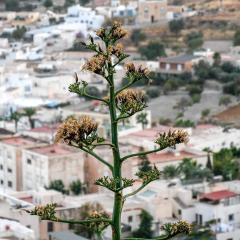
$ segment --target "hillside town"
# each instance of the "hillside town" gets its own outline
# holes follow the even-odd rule
[[[187,240],[240,240],[240,230],[240,43],[240,2],[236,0],[69,0],[0,0],[0,189],[0,239],[18,240],[98,240],[90,228],[58,222],[44,221],[38,216],[31,216],[28,211],[38,205],[56,204],[56,213],[60,218],[77,219],[99,210],[112,215],[114,194],[95,183],[97,178],[111,175],[109,168],[97,160],[94,154],[84,152],[79,149],[55,141],[57,130],[66,119],[88,115],[98,124],[98,135],[105,139],[111,139],[111,121],[107,107],[98,101],[79,96],[69,91],[69,85],[75,82],[76,75],[87,84],[89,94],[99,97],[106,97],[108,85],[101,76],[82,70],[83,66],[94,53],[85,48],[82,42],[88,41],[89,37],[100,43],[96,30],[102,27],[108,27],[115,21],[120,21],[128,33],[127,38],[123,40],[123,45],[129,57],[124,61],[148,68],[150,72],[150,81],[135,83],[134,88],[142,90],[147,94],[147,108],[127,119],[123,119],[118,126],[119,145],[123,156],[140,151],[151,151],[157,147],[155,140],[159,134],[171,131],[185,130],[189,136],[189,141],[146,155],[132,157],[130,161],[123,162],[123,178],[133,179],[133,185],[122,191],[127,195],[137,191],[136,195],[129,197],[122,210],[121,229],[124,237],[139,236],[151,239],[162,233],[161,225],[182,220],[193,225],[190,236],[178,236],[172,239]],[[156,167],[161,172],[160,177],[140,191],[141,182],[136,175],[137,170],[147,171]],[[126,84],[126,68],[124,64],[117,66],[115,74],[115,85],[119,89]],[[111,149],[104,145],[94,150],[109,164],[113,164]],[[110,231],[107,227],[103,233],[102,239],[112,240]]]

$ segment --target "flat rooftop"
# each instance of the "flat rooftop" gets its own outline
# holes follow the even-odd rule
[[[160,62],[173,63],[183,63],[191,61],[199,58],[199,56],[189,55],[179,55],[177,56],[162,58],[161,57]]]
[[[199,157],[207,155],[207,153],[203,152],[196,153],[185,151],[187,150],[183,150],[181,151],[176,151],[178,152],[170,151],[164,151],[156,153],[149,154],[148,157],[150,163],[155,164],[163,162],[180,161],[185,158],[192,158]],[[140,160],[136,159],[135,158],[135,162],[133,162],[134,165],[138,165]]]
[[[22,146],[30,146],[35,144],[38,143],[38,139],[37,141],[36,139],[24,136],[16,136],[18,137],[14,137],[6,138],[2,140],[1,141],[1,142],[9,145],[17,146],[21,147],[20,146],[24,147]]]
[[[32,148],[31,147],[30,151],[43,155],[50,156],[55,156],[66,155],[78,152],[77,150],[71,147],[65,146],[67,145],[57,144],[53,144],[51,145],[44,146]]]

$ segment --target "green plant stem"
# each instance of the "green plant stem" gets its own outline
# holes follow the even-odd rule
[[[80,149],[85,152],[91,155],[97,159],[97,160],[101,162],[105,165],[109,167],[108,168],[112,171],[110,172],[113,172],[113,166],[102,158],[97,154],[90,149],[85,146],[86,147],[81,147]],[[73,142],[71,142],[71,146],[78,148],[79,148],[79,146]]]
[[[110,73],[109,79],[111,84],[109,88],[110,88],[110,97],[109,106],[111,121],[111,131],[112,135],[111,137],[113,146],[115,146],[112,148],[113,154],[113,177],[116,178],[120,178],[121,180],[121,159],[119,150],[118,135],[117,116],[116,111],[115,90],[113,77],[112,70],[113,68],[110,62],[109,64],[109,68],[111,75]],[[112,240],[120,240],[121,236],[121,216],[123,201],[122,193],[121,191],[114,193],[114,203],[112,221]],[[122,185],[121,181],[120,180],[116,187],[121,189]]]
[[[137,189],[131,193],[125,195],[124,198],[125,199],[136,194],[144,188],[145,188],[145,185],[146,187],[149,183],[145,184],[143,184]]]
[[[56,222],[66,223],[73,224],[85,225],[91,223],[103,222],[107,223],[112,224],[112,223],[111,219],[101,218],[96,219],[82,220],[77,221],[73,220],[69,220],[57,218],[53,218],[55,219],[41,219],[44,220]]]
[[[157,152],[162,150],[165,149],[160,147],[158,148],[157,148],[153,150],[140,152],[128,155],[121,158],[121,160],[122,162],[129,158],[137,156],[142,156]]]
[[[98,155],[94,152],[91,150],[85,148],[81,148],[82,150],[91,155],[101,162],[105,165],[108,166],[112,173],[113,169],[113,166]]]
[[[84,91],[83,96],[84,96],[90,99],[99,101],[103,102],[108,105],[110,103],[108,101],[101,98],[99,98],[95,96],[90,95],[87,93],[85,92],[87,91]]]

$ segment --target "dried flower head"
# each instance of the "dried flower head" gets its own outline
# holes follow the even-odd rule
[[[131,115],[142,110],[146,107],[146,100],[144,92],[140,90],[134,89],[126,89],[119,93],[116,97],[116,103],[118,108],[122,114],[129,114]]]
[[[114,40],[118,40],[126,36],[127,35],[127,31],[123,28],[122,27],[121,23],[117,22],[114,22],[112,28],[110,32],[111,32],[111,36]]]
[[[97,127],[98,127],[97,123],[92,120],[89,116],[83,116],[78,120],[73,117],[68,118],[59,128],[56,135],[55,141],[58,142],[62,141],[70,145],[74,143],[80,146],[83,144],[89,145],[93,143],[94,141],[98,139],[97,131]]]
[[[34,209],[30,210],[26,210],[26,212],[27,212],[31,215],[35,215],[39,216],[41,220],[57,220],[57,217],[55,216],[56,212],[55,210],[57,206],[58,205],[54,203],[52,204],[48,204],[45,206],[36,206]]]
[[[161,148],[172,147],[176,145],[177,144],[183,143],[187,143],[189,139],[188,138],[188,133],[186,131],[180,130],[176,130],[172,131],[170,129],[168,133],[163,133],[158,135],[160,136],[156,139],[155,143],[159,144]]]
[[[172,223],[172,224],[170,223],[166,224],[162,227],[162,231],[163,230],[167,232],[169,236],[177,236],[175,235],[183,233],[186,234],[190,234],[192,230],[192,225],[185,221],[180,220],[182,221],[175,222],[177,223]]]
[[[86,224],[87,227],[93,229],[94,229],[95,232],[102,232],[105,228],[109,226],[110,223],[108,222],[102,221],[98,221],[100,222],[90,222]],[[88,218],[88,220],[90,220],[105,219],[109,218],[109,215],[104,211],[98,211],[96,210],[92,212]]]
[[[102,39],[104,39],[106,36],[106,30],[103,28],[101,28],[96,31],[96,35]]]
[[[94,56],[86,63],[85,63],[82,69],[83,70],[85,70],[93,72],[97,74],[102,74],[103,72],[103,68],[105,64],[106,59],[107,60],[105,56],[101,54],[99,54]]]
[[[134,67],[136,66],[132,63],[127,63],[126,66],[127,71],[126,74],[128,77],[132,77],[137,80],[144,78],[148,78],[149,77],[149,73],[150,73],[148,69],[143,67],[141,64],[139,67]]]

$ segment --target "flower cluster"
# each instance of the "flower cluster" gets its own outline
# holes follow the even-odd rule
[[[185,221],[179,221],[177,222],[172,224],[170,223],[166,224],[162,227],[162,231],[163,230],[167,232],[169,236],[174,236],[178,234],[184,233],[185,234],[190,234],[192,229],[192,226],[188,223]]]
[[[84,143],[86,146],[91,145],[94,141],[98,140],[97,129],[98,126],[96,122],[95,122],[88,116],[83,116],[78,120],[73,117],[68,118],[59,128],[56,135],[55,141],[58,142],[62,141],[70,145],[73,144],[71,143],[76,144],[80,147],[82,147]]]
[[[127,63],[126,66],[126,70],[127,70],[126,74],[129,79],[132,79],[133,82],[135,82],[142,79],[148,79],[150,73],[148,69],[141,66],[141,65],[138,67],[134,67],[136,66],[132,63]]]
[[[116,97],[116,101],[117,107],[120,111],[121,115],[123,115],[127,114],[129,116],[133,115],[135,113],[143,110],[146,106],[146,99],[143,91],[134,89],[126,89],[119,93]]]
[[[183,143],[187,143],[188,141],[188,133],[186,131],[180,130],[176,130],[172,131],[170,129],[168,133],[163,133],[158,135],[160,136],[156,139],[155,143],[157,143],[162,149],[168,147],[172,147],[176,145],[177,144]]]
[[[52,204],[48,204],[45,206],[36,206],[34,209],[30,210],[26,210],[26,212],[27,212],[31,215],[35,215],[39,216],[41,220],[57,220],[57,217],[55,216],[56,212],[55,210],[57,206],[58,205],[54,203]]]
[[[95,232],[102,232],[105,228],[109,226],[110,223],[109,222],[101,221],[93,222],[95,221],[91,222],[90,222],[86,224],[85,225],[89,228],[94,229]],[[110,217],[109,216],[106,212],[102,211],[101,212],[97,211],[95,211],[90,214],[90,216],[86,219],[89,220],[95,220],[102,219]]]
[[[111,178],[107,176],[103,176],[105,177],[100,178],[97,180],[96,180],[95,184],[101,186],[105,187],[114,192],[116,192],[120,191],[125,188],[129,187],[133,185],[134,181],[133,179],[121,178]],[[121,187],[117,187],[120,185],[121,183]]]
[[[148,171],[140,171],[136,173],[136,177],[137,176],[141,179],[143,180],[143,184],[147,184],[158,179],[159,179],[160,175],[160,171],[154,166],[154,168]]]
[[[120,43],[118,43],[114,46],[110,45],[108,48],[109,55],[110,54],[112,54],[119,58],[120,58],[122,57],[124,53],[123,52],[123,45]]]
[[[105,28],[101,28],[96,31],[96,35],[102,39],[103,41],[105,39],[106,35],[106,29]]]
[[[126,36],[127,35],[127,31],[122,27],[121,23],[118,22],[114,22],[111,29],[110,30],[110,36],[114,41],[115,39],[115,41],[120,39]]]
[[[104,55],[100,54],[98,54],[94,56],[86,63],[85,63],[82,69],[83,70],[91,71],[92,72],[98,74],[103,75],[104,71],[104,68],[103,70],[105,63],[105,62],[107,59]]]

